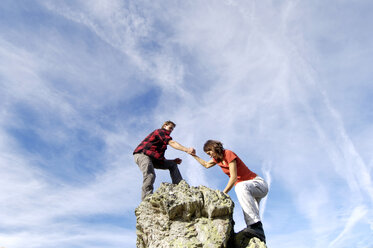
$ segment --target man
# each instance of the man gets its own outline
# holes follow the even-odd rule
[[[177,166],[183,161],[179,158],[169,160],[165,159],[164,154],[168,144],[175,149],[186,152],[189,154],[195,154],[195,148],[187,148],[172,139],[170,135],[176,125],[176,124],[171,121],[167,121],[163,124],[161,129],[157,129],[148,135],[138,146],[133,153],[135,162],[139,167],[143,174],[142,199],[143,201],[146,196],[153,193],[153,185],[156,177],[154,168],[159,169],[169,169],[171,178],[173,184],[177,184],[183,179]]]

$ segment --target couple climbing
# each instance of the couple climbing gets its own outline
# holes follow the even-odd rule
[[[148,135],[133,152],[135,161],[139,167],[143,174],[142,201],[149,194],[153,194],[153,186],[155,179],[155,169],[160,169],[169,170],[173,184],[177,184],[183,179],[177,165],[183,161],[179,158],[171,160],[165,159],[164,154],[168,144],[175,149],[186,152],[195,158],[204,168],[209,168],[217,164],[220,166],[224,173],[229,176],[229,180],[223,192],[227,193],[235,186],[236,194],[244,213],[244,218],[247,225],[246,232],[261,239],[265,243],[265,237],[259,213],[259,202],[268,194],[268,185],[263,179],[249,169],[235,153],[229,150],[224,148],[221,142],[213,140],[208,140],[204,145],[204,152],[212,158],[208,162],[197,156],[194,148],[187,148],[172,139],[170,135],[176,125],[171,121],[166,121],[159,130],[157,129]]]

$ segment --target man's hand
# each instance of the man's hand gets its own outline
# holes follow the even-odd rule
[[[175,158],[177,159],[174,159],[174,162],[177,164],[179,164],[183,161],[179,158]]]
[[[195,149],[191,147],[189,148],[187,148],[187,153],[191,155],[195,155],[196,153]]]

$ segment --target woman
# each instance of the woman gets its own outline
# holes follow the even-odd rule
[[[224,173],[229,176],[229,180],[223,192],[227,193],[235,186],[236,194],[244,213],[244,216],[247,227],[245,231],[250,234],[257,237],[265,243],[265,236],[259,213],[259,206],[260,200],[266,196],[268,192],[268,185],[263,179],[249,169],[235,153],[229,150],[223,148],[223,146],[221,142],[213,140],[208,140],[204,145],[204,150],[211,158],[211,160],[207,162],[196,155],[192,155],[200,164],[206,168],[209,168],[217,164],[220,166]]]

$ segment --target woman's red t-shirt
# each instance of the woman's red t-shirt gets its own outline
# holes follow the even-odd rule
[[[257,176],[257,174],[251,171],[235,153],[229,150],[224,150],[224,159],[223,161],[219,163],[214,159],[212,160],[220,166],[224,173],[228,175],[230,178],[229,163],[236,159],[237,171],[237,180],[235,183],[235,185],[240,182],[253,179]]]

